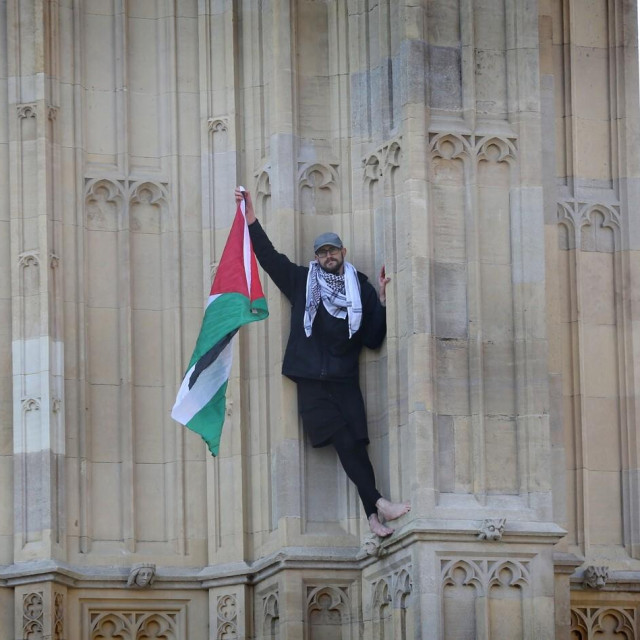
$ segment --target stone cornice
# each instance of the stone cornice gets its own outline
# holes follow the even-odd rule
[[[238,584],[256,584],[284,570],[330,570],[359,571],[377,562],[377,558],[363,555],[359,547],[287,547],[253,562],[242,562],[202,567],[179,568],[158,566],[153,589],[198,589]],[[397,530],[396,534],[381,543],[385,558],[421,543],[447,543],[444,549],[449,554],[456,548],[467,553],[486,555],[523,554],[525,546],[527,556],[534,556],[537,550],[530,545],[553,545],[565,535],[565,531],[553,523],[519,522],[507,522],[502,539],[498,541],[477,540],[482,521],[415,519]],[[76,565],[55,561],[34,561],[0,567],[0,586],[12,587],[17,585],[50,581],[72,587],[90,588],[125,588],[130,566],[101,567]],[[638,572],[638,588],[640,591],[640,572]]]

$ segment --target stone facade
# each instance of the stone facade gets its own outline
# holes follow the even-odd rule
[[[636,2],[624,0],[0,0],[0,631],[10,638],[164,639],[570,640],[640,637],[640,442],[636,417],[640,345],[640,138]],[[371,538],[358,499],[331,450],[312,450],[301,434],[293,384],[279,374],[288,328],[288,304],[267,277],[263,281],[271,318],[241,330],[228,395],[228,413],[219,458],[210,457],[199,437],[170,420],[170,409],[199,329],[205,299],[234,214],[233,189],[238,182],[252,190],[258,215],[276,245],[298,263],[310,259],[312,237],[329,228],[341,234],[357,267],[372,277],[384,262],[389,275],[387,340],[381,351],[365,353],[360,367],[371,431],[371,454],[383,493],[413,502],[395,535],[381,543]]]

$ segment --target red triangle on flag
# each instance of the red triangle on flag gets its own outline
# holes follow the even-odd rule
[[[244,257],[244,238],[246,226],[246,220],[241,210],[241,206],[239,204],[236,213],[211,289],[211,295],[226,293],[240,293],[248,297],[251,301],[264,297],[259,277],[256,259],[250,241],[249,242],[251,278],[251,292],[248,286],[248,275],[245,270]]]

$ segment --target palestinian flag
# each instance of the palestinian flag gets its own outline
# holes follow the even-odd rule
[[[269,314],[259,278],[256,259],[252,248],[242,202],[239,206],[213,282],[197,343],[171,413],[173,419],[201,435],[213,455],[217,456],[225,414],[225,394],[232,364],[233,339],[239,328],[248,323],[265,319]]]

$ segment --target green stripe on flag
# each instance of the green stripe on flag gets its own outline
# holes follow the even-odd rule
[[[264,297],[257,299],[250,303],[248,297],[240,293],[223,293],[209,304],[205,312],[199,336],[187,370],[188,370],[221,339],[232,331],[248,323],[265,319],[268,315],[267,305]]]
[[[218,390],[211,400],[188,422],[187,427],[200,435],[205,441],[212,455],[218,456],[219,446],[225,415],[226,407],[226,400],[225,395],[228,384],[227,380]]]

